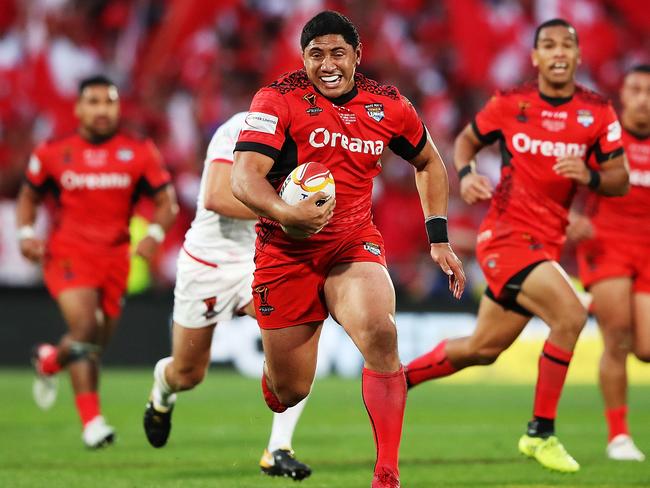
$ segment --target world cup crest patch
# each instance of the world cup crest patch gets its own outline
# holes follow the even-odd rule
[[[586,128],[590,127],[594,121],[594,117],[591,111],[583,109],[577,111],[577,122]]]
[[[203,300],[203,301],[206,307],[206,311],[203,315],[207,320],[214,318],[217,314],[217,313],[214,309],[216,305],[217,301],[217,297],[216,296],[208,298],[204,299]]]
[[[373,103],[369,104],[366,104],[365,107],[368,116],[375,120],[376,122],[380,122],[384,117],[384,107],[382,103]]]
[[[254,288],[254,292],[258,294],[260,302],[259,310],[263,316],[267,316],[271,314],[275,310],[273,306],[268,304],[268,299],[269,291],[268,287],[264,286],[258,286]]]

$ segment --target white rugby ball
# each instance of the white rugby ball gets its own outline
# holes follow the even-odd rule
[[[325,193],[327,197],[317,201],[316,205],[322,205],[331,198],[335,197],[335,183],[332,174],[326,166],[320,163],[314,162],[308,162],[298,166],[287,176],[280,189],[279,195],[283,200],[289,204],[294,205],[303,200],[308,198],[313,194],[319,192]],[[307,238],[305,234],[289,227],[282,226],[282,229],[290,236],[296,238]]]

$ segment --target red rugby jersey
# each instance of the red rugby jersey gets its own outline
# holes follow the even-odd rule
[[[76,249],[99,254],[115,252],[124,252],[129,243],[129,220],[135,203],[141,191],[151,195],[170,183],[170,176],[164,167],[159,153],[150,140],[140,140],[119,133],[102,143],[94,144],[76,134],[42,144],[34,151],[26,171],[27,182],[39,193],[53,192],[58,202],[53,231],[48,241],[50,251]]]
[[[303,69],[285,75],[272,84],[258,91],[254,98],[234,151],[254,151],[271,157],[275,163],[266,177],[277,190],[285,177],[298,165],[307,162],[320,162],[329,168],[335,180],[337,202],[332,220],[320,233],[303,242],[304,247],[315,241],[334,239],[337,233],[350,231],[371,221],[371,204],[372,180],[381,170],[381,157],[386,146],[408,161],[420,153],[426,142],[426,130],[412,105],[395,87],[382,85],[357,73],[353,90],[337,99],[327,99],[316,90]],[[290,239],[280,230],[276,222],[262,219],[258,232],[265,242],[271,241],[301,247],[295,240]]]
[[[578,85],[572,98],[553,98],[542,96],[535,81],[505,92],[497,92],[477,115],[472,123],[474,131],[481,142],[487,145],[499,140],[503,160],[500,180],[481,228],[497,234],[517,230],[531,232],[547,241],[558,244],[564,242],[568,211],[576,189],[576,182],[555,173],[552,168],[560,156],[575,155],[587,162],[592,154],[599,163],[622,154],[621,127],[614,110],[608,101],[596,93]]]
[[[642,137],[623,129],[623,142],[630,169],[630,192],[623,197],[605,197],[595,194],[591,196],[591,200],[587,205],[587,211],[592,217],[592,221],[598,237],[610,238],[618,240],[639,242],[646,245],[650,244],[650,136]]]

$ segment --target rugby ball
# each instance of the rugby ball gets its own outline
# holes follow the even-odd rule
[[[287,176],[280,189],[279,196],[290,205],[294,205],[305,199],[309,198],[314,193],[321,192],[326,193],[326,197],[317,201],[315,205],[322,205],[335,196],[335,183],[332,174],[326,166],[320,163],[314,162],[308,162],[298,166]],[[282,229],[290,236],[296,238],[304,238],[308,237],[304,233],[288,227],[282,226]]]

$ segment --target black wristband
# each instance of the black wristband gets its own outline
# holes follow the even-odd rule
[[[593,190],[597,190],[600,185],[601,181],[601,177],[600,172],[590,168],[589,170],[590,174],[590,179],[587,186]]]
[[[467,164],[458,171],[458,176],[459,180],[462,180],[462,178],[471,173],[473,168],[471,164]]]
[[[433,217],[428,217],[425,221],[426,230],[428,237],[430,243],[447,243],[449,242],[447,230],[447,218],[440,216],[431,216]]]

